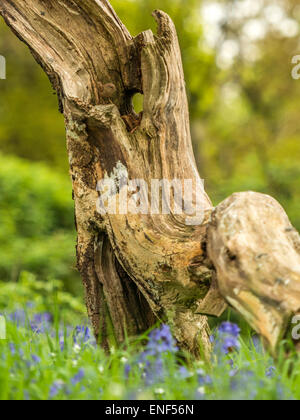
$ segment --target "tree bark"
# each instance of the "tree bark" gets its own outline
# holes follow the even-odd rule
[[[169,214],[99,214],[97,182],[106,179],[114,180],[117,199],[122,197],[122,177],[144,181],[150,186],[152,180],[193,180],[193,205],[196,198],[196,186],[201,184],[192,149],[188,107],[180,50],[174,25],[169,17],[161,11],[153,12],[159,28],[156,36],[149,30],[133,39],[106,0],[1,0],[0,13],[18,37],[28,45],[36,59],[48,75],[59,98],[60,110],[64,112],[78,236],[77,249],[78,266],[85,286],[88,312],[96,333],[105,347],[109,345],[109,321],[113,324],[116,341],[123,342],[126,333],[135,335],[147,330],[159,319],[170,323],[180,346],[199,356],[200,348],[206,354],[210,351],[209,330],[206,315],[220,316],[227,307],[225,299],[240,312],[274,349],[285,329],[287,316],[300,309],[298,292],[300,277],[299,238],[292,229],[286,215],[276,202],[268,197],[251,193],[233,196],[215,210],[204,190],[199,194],[204,216],[201,225],[190,225],[186,223],[187,214],[177,214],[172,205]],[[269,324],[265,327],[248,308],[268,299],[268,303],[259,309],[268,313]],[[291,278],[291,295],[273,296],[275,277],[282,280],[282,288]],[[132,98],[137,92],[144,95],[143,112],[138,116],[133,109]],[[280,252],[275,231],[280,228],[274,224],[280,219],[281,239],[285,245],[284,257]],[[280,304],[285,305],[284,317],[277,329],[274,325]],[[266,234],[261,242],[261,227],[266,224]],[[285,303],[293,294],[293,306]],[[257,276],[256,256],[261,265]],[[236,282],[239,288],[237,295],[232,288]],[[271,206],[270,214],[265,212],[265,206]],[[250,251],[250,243],[255,243],[255,250]],[[266,254],[271,260],[257,256]]]

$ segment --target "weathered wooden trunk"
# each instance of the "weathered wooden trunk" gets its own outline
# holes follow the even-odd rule
[[[169,322],[180,345],[197,355],[210,350],[209,331],[206,315],[220,316],[229,304],[239,311],[264,338],[273,351],[286,329],[289,317],[300,310],[300,239],[281,207],[270,197],[254,193],[235,194],[215,209],[201,185],[192,150],[187,99],[180,51],[175,28],[170,18],[160,10],[153,13],[159,28],[156,36],[149,30],[133,39],[106,0],[0,0],[0,13],[19,38],[26,43],[49,77],[58,95],[66,126],[67,144],[73,188],[78,236],[77,251],[78,265],[86,290],[87,308],[96,333],[105,347],[109,345],[107,324],[112,321],[117,341],[122,342],[126,334],[135,335],[147,330],[159,319]],[[128,189],[124,180],[142,180],[149,187],[154,180],[164,180],[184,185],[183,192],[192,189],[190,198],[182,213],[178,212],[176,200],[162,200],[165,207],[155,206],[155,211],[143,211],[143,204],[152,198],[150,189],[145,192],[137,181]],[[99,183],[102,179],[114,185],[112,197],[121,203],[116,212],[99,212]],[[143,113],[136,115],[131,99],[137,92],[144,95]],[[196,207],[197,198],[201,208],[199,223],[191,221],[192,209]],[[125,196],[130,198],[127,211],[120,211]]]

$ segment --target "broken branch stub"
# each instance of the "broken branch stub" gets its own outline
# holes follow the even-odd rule
[[[208,253],[216,268],[219,289],[229,304],[239,312],[257,332],[263,336],[267,344],[274,353],[280,340],[286,332],[291,316],[300,311],[300,237],[298,233],[292,226],[285,212],[276,200],[268,196],[252,192],[248,192],[233,195],[218,206],[212,215],[212,219],[208,231]]]

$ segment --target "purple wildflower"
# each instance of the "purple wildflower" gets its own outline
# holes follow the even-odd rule
[[[59,342],[61,352],[63,352],[65,348],[65,341],[64,337],[60,337]]]
[[[55,381],[51,387],[50,390],[50,398],[55,398],[59,393],[62,389],[64,385],[62,381]]]
[[[84,370],[82,369],[79,370],[79,371],[71,380],[72,385],[75,386],[79,383],[80,383],[83,378],[84,378],[85,374]]]
[[[15,355],[16,351],[15,345],[12,343],[10,343],[9,346],[10,351],[12,355]]]
[[[232,378],[234,378],[238,373],[239,372],[238,369],[232,369],[229,373],[229,377]]]
[[[51,325],[52,321],[52,317],[50,313],[41,313],[34,315],[34,316],[30,323],[31,328],[34,333],[39,334],[45,333],[49,328]]]
[[[233,370],[234,366],[234,362],[231,358],[228,362],[228,364]]]
[[[186,379],[191,377],[191,374],[186,367],[182,366],[180,367],[178,372],[181,379]]]
[[[219,329],[219,333],[229,335],[238,338],[240,334],[241,330],[240,329],[237,325],[230,322],[224,322],[220,325]]]
[[[35,334],[39,335],[43,332],[42,331],[39,326],[33,323],[30,324],[32,330]]]
[[[232,323],[228,322],[223,322],[218,329],[217,334],[215,341],[215,353],[219,355],[223,354],[227,355],[239,349],[240,347],[239,340],[240,328],[236,325]]]
[[[221,349],[222,347],[222,352],[227,355],[227,354],[231,353],[235,350],[239,349],[239,342],[237,338],[233,337],[227,337],[223,340],[222,344]]]
[[[149,335],[149,340],[145,350],[139,357],[137,361],[138,364],[141,365],[142,371],[145,381],[147,385],[151,385],[158,381],[162,380],[165,376],[164,361],[163,356],[166,354],[171,353],[175,354],[178,350],[176,346],[175,340],[174,340],[169,326],[163,324],[160,329],[156,329],[152,331]]]
[[[150,354],[154,356],[158,354],[170,352],[171,353],[176,353],[179,349],[175,346],[175,342],[174,340],[169,326],[163,324],[160,329],[156,329],[152,331],[149,335],[149,341],[147,347],[148,354]]]
[[[274,366],[270,366],[266,371],[266,377],[269,378],[274,378],[276,373],[276,367]]]
[[[126,364],[124,370],[125,378],[128,379],[129,377],[129,375],[131,371],[131,366],[128,364]]]
[[[147,386],[150,386],[158,382],[162,381],[165,375],[164,363],[162,359],[163,358],[158,357],[154,362],[150,362],[148,361],[147,360],[144,374],[145,376],[145,381]]]
[[[91,343],[91,333],[89,327],[81,326],[77,326],[75,329],[73,337],[74,344],[80,345],[80,346],[88,344],[90,341]]]
[[[19,326],[24,327],[26,323],[26,315],[24,310],[16,310],[16,311],[9,315],[8,318],[13,322],[19,327]]]
[[[32,355],[32,359],[34,363],[39,364],[41,361],[41,359],[36,355]]]
[[[34,323],[39,324],[48,324],[52,322],[52,315],[49,313],[42,313],[34,315],[33,320]]]
[[[262,352],[263,354],[263,347],[261,338],[257,335],[254,335],[252,338],[252,342],[256,352],[261,354]]]
[[[202,369],[199,369],[197,372],[198,381],[199,385],[204,386],[208,385],[212,385],[213,382],[211,377],[205,373]]]

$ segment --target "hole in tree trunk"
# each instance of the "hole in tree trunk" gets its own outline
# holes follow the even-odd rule
[[[144,95],[138,93],[134,95],[132,99],[132,104],[135,112],[138,114],[143,111],[143,107]]]
[[[130,93],[128,97],[130,104],[131,112],[125,115],[122,115],[122,118],[126,125],[128,132],[133,133],[139,126],[142,120],[143,112],[143,101],[144,96],[140,93]]]

